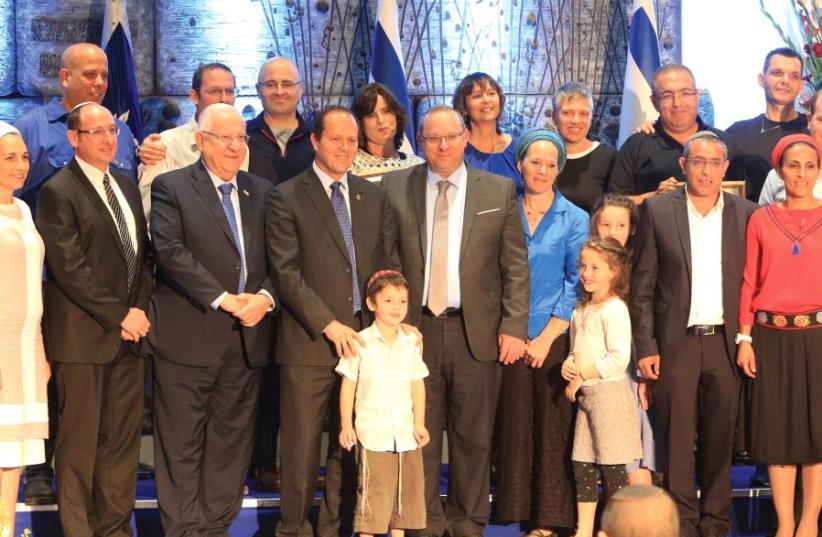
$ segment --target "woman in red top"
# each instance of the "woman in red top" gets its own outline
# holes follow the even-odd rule
[[[817,523],[822,505],[822,287],[819,283],[819,271],[822,266],[822,201],[813,197],[813,187],[819,174],[821,150],[813,138],[802,133],[783,137],[772,152],[772,164],[785,184],[786,200],[754,211],[748,223],[746,261],[740,303],[737,363],[749,378],[750,446],[754,461],[767,463],[779,525],[776,536],[817,537]],[[793,505],[797,465],[802,466],[803,504],[799,525],[795,528]]]

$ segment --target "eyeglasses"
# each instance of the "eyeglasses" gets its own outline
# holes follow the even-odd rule
[[[707,169],[719,169],[726,161],[722,159],[706,159],[697,157],[695,158],[690,158],[686,159],[689,165],[697,169],[702,169],[707,167]]]
[[[456,143],[465,133],[465,129],[464,129],[458,133],[451,134],[439,136],[430,136],[420,135],[421,139],[428,145],[434,146],[435,145],[439,145],[441,143],[445,143],[449,145]]]
[[[120,134],[120,128],[116,126],[112,127],[93,129],[91,130],[75,129],[77,133],[85,134],[97,138],[102,138],[107,136],[116,137]]]
[[[213,137],[220,145],[227,146],[234,142],[238,144],[247,144],[251,136],[245,135],[238,135],[234,136],[230,135],[223,135],[215,133],[208,131],[202,130],[201,133],[209,135]]]
[[[231,96],[236,96],[237,92],[235,88],[209,88],[202,91],[204,93],[213,98],[216,98],[224,96],[228,97]]]
[[[694,90],[682,90],[678,92],[665,92],[657,95],[657,99],[661,102],[672,102],[676,96],[681,100],[691,98],[698,95],[698,91]]]
[[[263,83],[257,83],[256,86],[258,90],[263,89],[267,91],[274,91],[278,89],[282,89],[284,91],[291,91],[303,83],[300,81],[277,81],[271,80]]]

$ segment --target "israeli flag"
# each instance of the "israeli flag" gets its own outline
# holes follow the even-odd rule
[[[387,87],[405,109],[408,119],[405,136],[405,140],[401,149],[406,154],[414,154],[414,117],[407,89],[407,82],[403,64],[399,30],[399,12],[396,0],[380,0],[377,9],[377,17],[373,36],[369,80],[381,83]]]
[[[139,142],[143,140],[141,111],[136,79],[136,73],[132,52],[131,35],[127,15],[127,0],[106,0],[101,47],[105,52],[108,60],[109,74],[109,82],[107,91],[102,104],[109,109],[115,117],[120,119],[128,125],[133,135]]]
[[[651,101],[653,75],[660,66],[660,58],[653,4],[652,0],[634,0],[634,7],[630,25],[628,54],[624,81],[618,142],[619,147],[645,121],[655,119],[658,115]]]

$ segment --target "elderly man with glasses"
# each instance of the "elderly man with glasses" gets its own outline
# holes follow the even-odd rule
[[[158,274],[151,305],[153,330],[150,340],[154,353],[155,421],[155,453],[158,499],[166,537],[190,535],[225,535],[240,510],[244,483],[251,454],[255,417],[263,365],[267,363],[275,299],[267,265],[263,224],[266,200],[272,187],[268,181],[239,169],[247,152],[245,122],[231,105],[219,103],[207,107],[199,117],[195,139],[202,158],[190,166],[159,176],[152,185],[151,226]]]
[[[643,131],[634,134],[627,139],[618,152],[610,177],[610,191],[628,194],[635,203],[640,204],[652,196],[675,190],[684,180],[684,175],[679,163],[684,144],[697,132],[710,131],[718,135],[728,147],[731,163],[726,175],[729,179],[740,178],[743,170],[736,156],[738,152],[735,140],[725,132],[707,125],[698,115],[699,96],[693,74],[686,66],[679,64],[666,64],[654,74],[652,101],[660,116],[655,123],[643,125]]]
[[[147,137],[140,149],[141,164],[139,170],[139,185],[145,213],[148,219],[151,205],[151,186],[155,178],[161,174],[188,166],[200,159],[200,150],[195,140],[199,116],[209,106],[216,103],[234,105],[236,93],[234,75],[228,66],[218,62],[200,64],[193,74],[189,98],[196,108],[193,117],[185,124],[158,134],[153,134]],[[240,169],[248,171],[248,154],[247,152]]]

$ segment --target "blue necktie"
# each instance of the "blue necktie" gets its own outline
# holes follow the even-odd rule
[[[246,279],[247,274],[246,263],[241,241],[234,208],[231,202],[231,193],[234,187],[232,183],[226,183],[218,187],[222,194],[222,206],[232,233],[235,245],[240,255],[241,262],[238,289],[237,293],[243,293],[245,289]]]
[[[341,229],[342,233],[348,252],[351,265],[352,286],[353,298],[353,310],[355,313],[361,309],[361,304],[362,300],[358,282],[357,271],[356,257],[350,219],[344,197],[340,189],[342,185],[339,181],[334,181],[331,185],[331,202]]]

